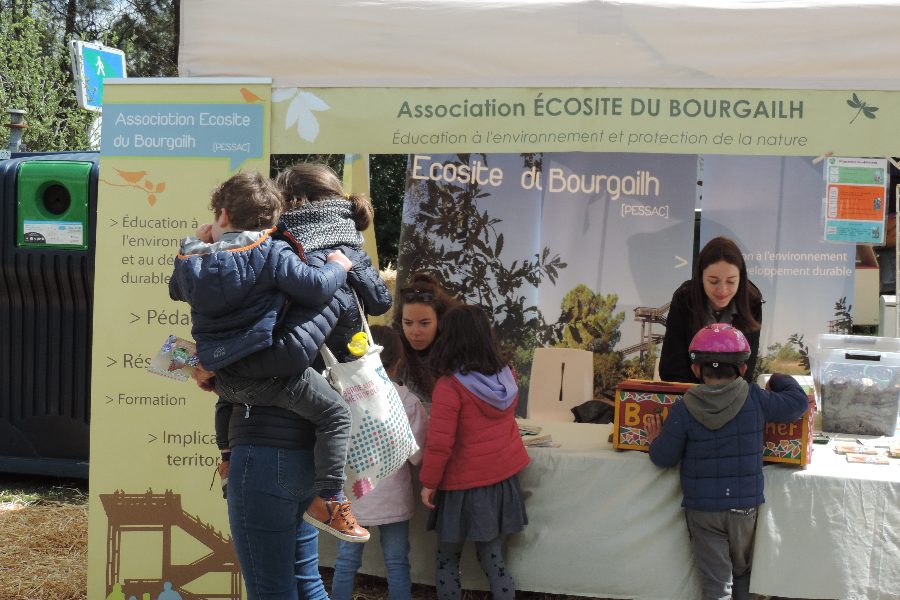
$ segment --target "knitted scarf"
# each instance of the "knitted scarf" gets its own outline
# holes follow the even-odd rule
[[[363,236],[356,228],[352,216],[351,203],[341,197],[317,202],[304,204],[281,215],[281,219],[287,226],[290,231],[300,242],[306,252],[343,245],[360,248],[363,243]]]

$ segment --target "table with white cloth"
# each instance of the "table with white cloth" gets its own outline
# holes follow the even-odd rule
[[[541,435],[551,435],[558,448],[529,448],[531,463],[519,475],[530,522],[523,533],[509,535],[504,554],[518,589],[572,595],[643,600],[697,599],[701,593],[681,503],[682,497],[678,468],[662,469],[652,464],[646,452],[630,451],[616,452],[608,440],[614,426],[524,420],[520,422],[542,427]],[[800,598],[822,598],[846,600],[895,600],[900,597],[900,459],[887,466],[847,463],[845,458],[834,453],[830,446],[816,446],[809,469],[775,463],[764,467],[766,502],[760,510],[750,590],[760,594]],[[416,511],[410,531],[412,581],[434,585],[435,533],[425,531],[428,511],[417,498]],[[487,590],[487,581],[476,561],[473,543],[468,542],[461,563],[463,588]],[[361,573],[386,576],[376,527],[372,527],[372,539],[367,543]],[[331,536],[320,536],[321,564],[333,567],[337,544]]]

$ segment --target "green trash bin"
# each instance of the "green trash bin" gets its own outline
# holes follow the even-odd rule
[[[18,210],[17,215],[17,247],[29,248],[87,249],[89,237],[88,227],[89,217],[89,188],[90,174],[93,164],[89,162],[31,161],[20,165],[17,183]]]

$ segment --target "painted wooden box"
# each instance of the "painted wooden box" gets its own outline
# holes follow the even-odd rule
[[[665,420],[672,405],[682,397],[692,384],[627,380],[619,384],[616,396],[613,445],[616,450],[630,449],[648,451],[650,446],[646,436],[646,422],[652,414],[660,414]],[[815,400],[810,396],[810,409],[796,422],[789,424],[765,423],[763,458],[764,462],[782,462],[805,466],[811,461]]]
[[[665,420],[672,405],[681,399],[685,393],[692,385],[688,384],[631,380],[625,380],[619,384],[616,395],[613,443],[615,449],[620,450],[631,449],[649,451],[649,442],[646,436],[646,424],[651,415],[660,414]]]
[[[763,457],[763,462],[779,462],[795,464],[805,467],[811,460],[813,449],[814,420],[816,405],[813,394],[807,394],[809,401],[809,409],[795,423],[781,424],[766,422],[765,427]]]

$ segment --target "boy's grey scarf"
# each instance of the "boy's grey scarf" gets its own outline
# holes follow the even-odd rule
[[[281,219],[301,244],[305,252],[344,245],[360,248],[363,243],[363,236],[356,228],[352,216],[351,203],[347,200],[338,198],[317,202],[307,203],[282,214]]]
[[[693,417],[710,430],[716,430],[720,428],[733,418],[741,409],[746,401],[750,385],[741,377],[737,377],[734,381],[722,384],[710,385],[703,384],[692,387],[684,395],[685,406]]]

